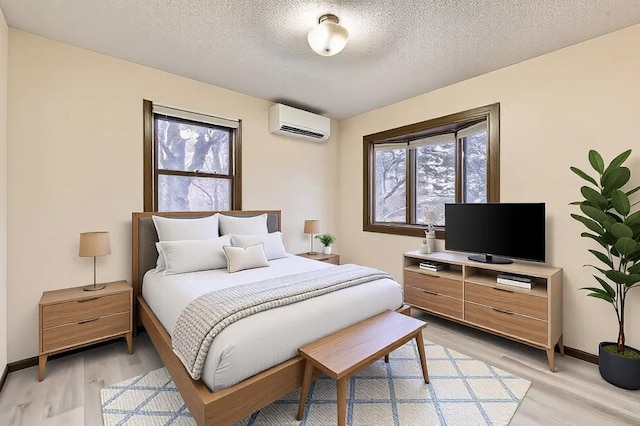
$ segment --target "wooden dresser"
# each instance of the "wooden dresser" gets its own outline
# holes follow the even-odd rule
[[[519,262],[507,265],[487,264],[468,260],[466,255],[442,252],[430,254],[422,254],[416,251],[404,253],[404,297],[405,303],[429,313],[452,320],[545,350],[547,355],[550,370],[555,371],[555,359],[554,350],[557,343],[563,355],[563,320],[562,316],[563,286],[562,269],[543,265]],[[533,278],[536,284],[531,290],[496,283],[498,273],[522,275]],[[447,269],[435,272],[420,269],[419,264],[424,259],[446,263]]]
[[[85,291],[80,287],[44,292],[39,303],[39,365],[38,380],[42,382],[48,356],[60,352],[119,337],[125,337],[129,354],[133,352],[132,329],[132,303],[133,293],[131,285],[126,281],[108,282],[105,289],[96,291]]]

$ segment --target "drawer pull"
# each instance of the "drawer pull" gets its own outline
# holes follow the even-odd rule
[[[508,311],[495,308],[492,308],[494,311],[499,312],[505,314],[512,315],[515,313]]]
[[[420,290],[423,292],[427,294],[434,295],[434,296],[438,296],[439,294],[435,292],[424,290]]]
[[[100,318],[92,318],[94,319],[90,319],[77,322],[77,324],[82,324],[91,322],[96,321]]]
[[[93,298],[92,298],[81,300],[76,301],[79,303],[89,302],[90,301],[97,300],[101,297],[95,297]]]
[[[492,288],[495,290],[500,291],[508,293],[513,293],[514,291],[501,288],[495,287]]]

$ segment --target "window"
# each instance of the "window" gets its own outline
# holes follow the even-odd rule
[[[364,213],[363,230],[417,236],[422,236],[428,222],[436,225],[438,238],[442,238],[445,227],[444,208],[445,203],[478,203],[499,201],[499,104],[495,104],[366,136],[363,138],[364,152]]]
[[[241,209],[240,180],[240,122],[160,106],[144,100],[144,211],[194,211],[237,210]]]

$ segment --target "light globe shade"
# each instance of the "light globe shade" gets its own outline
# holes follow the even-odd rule
[[[335,15],[324,15],[319,19],[319,23],[308,33],[308,42],[311,48],[318,54],[322,56],[331,56],[337,54],[343,50],[346,45],[349,35],[347,29],[338,24],[339,20]]]
[[[102,256],[111,254],[109,231],[99,231],[97,232],[88,232],[80,234],[79,253],[79,257],[89,257]]]
[[[320,229],[319,220],[305,220],[304,227],[304,233],[307,234],[315,234],[319,233]]]

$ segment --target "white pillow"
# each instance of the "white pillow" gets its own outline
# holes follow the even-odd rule
[[[219,217],[219,225],[220,235],[233,234],[249,235],[266,234],[268,233],[267,222],[267,213],[258,216],[246,217],[240,217],[228,216],[220,214]]]
[[[218,219],[219,213],[208,217],[187,219],[181,218],[167,218],[159,216],[151,216],[156,229],[159,241],[170,241],[199,240],[214,239],[219,237],[218,226]],[[156,271],[161,271],[165,269],[164,257],[159,253],[156,269]]]
[[[263,242],[265,254],[268,260],[272,260],[287,257],[287,253],[283,244],[282,233],[278,231],[278,232],[260,235],[243,235],[231,234],[232,245],[239,247],[246,247],[258,244]]]
[[[227,264],[226,258],[222,247],[230,244],[230,236],[224,236],[219,238],[203,240],[163,241],[156,243],[160,256],[164,258],[165,264],[164,275],[183,273],[224,268]]]
[[[214,215],[201,218],[192,218],[188,219],[180,218],[167,218],[159,216],[152,216],[157,233],[159,241],[203,240],[208,239],[218,238],[220,234],[218,232],[218,221],[219,213]]]
[[[223,248],[227,261],[227,268],[229,273],[231,273],[243,270],[269,266],[262,243],[261,243],[247,247],[242,247],[224,246]]]

